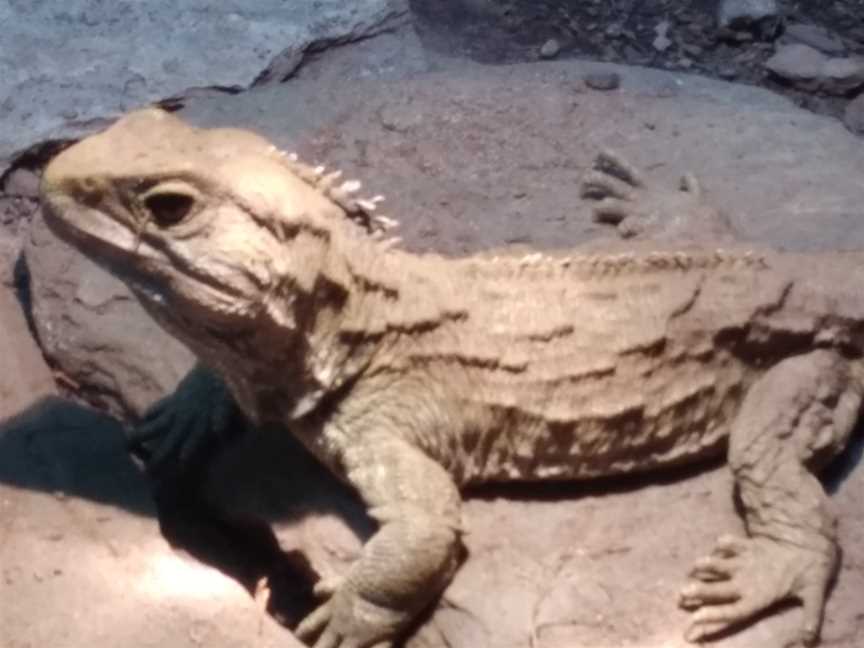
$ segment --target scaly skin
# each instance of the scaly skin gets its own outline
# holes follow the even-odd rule
[[[810,256],[694,245],[685,234],[696,210],[706,211],[691,177],[673,194],[651,193],[637,172],[612,154],[604,154],[583,182],[583,196],[596,201],[594,217],[617,225],[624,236],[645,233],[667,242],[632,242],[608,252],[453,259],[407,253],[366,234],[390,223],[375,215],[373,202],[352,198],[355,189],[276,151],[266,140],[243,130],[197,130],[159,111],[140,111],[60,154],[44,172],[42,191],[47,221],[59,235],[127,282],[153,317],[192,349],[254,423],[283,423],[338,476],[353,484],[380,526],[342,582],[319,585],[324,601],[296,630],[317,648],[390,646],[448,582],[456,567],[460,532],[460,486],[487,481],[589,478],[653,470],[718,454],[726,447],[743,505],[748,536],[721,539],[715,552],[694,567],[680,604],[696,611],[686,636],[695,641],[743,623],[778,601],[797,598],[804,606],[801,642],[817,641],[828,584],[837,566],[836,525],[814,471],[843,448],[859,414],[864,387],[860,357],[864,348],[864,255]],[[171,410],[162,405],[144,436],[165,426]]]

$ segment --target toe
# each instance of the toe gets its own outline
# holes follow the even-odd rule
[[[634,187],[642,187],[643,183],[640,172],[622,156],[616,152],[607,149],[601,152],[597,157],[594,164],[595,168],[609,175],[611,175]]]
[[[346,645],[343,644],[339,635],[327,628],[319,637],[315,643],[313,648],[342,648]]]
[[[692,621],[685,636],[688,641],[697,641],[726,630],[750,618],[756,611],[744,601],[737,601],[733,603],[699,608],[693,615]]]
[[[594,221],[600,223],[614,225],[618,225],[630,216],[631,210],[628,204],[620,200],[613,198],[604,198],[598,202],[592,211]]]
[[[719,558],[715,556],[708,556],[696,561],[691,570],[689,576],[694,579],[705,582],[723,581],[731,579],[739,570],[739,566],[736,560],[728,558]]]
[[[712,553],[716,556],[730,557],[740,555],[747,551],[748,547],[752,546],[752,542],[737,536],[727,534],[719,537]]]
[[[317,608],[300,622],[294,631],[294,634],[303,641],[308,642],[325,628],[331,617],[330,602],[328,601]]]
[[[691,583],[681,589],[679,601],[680,606],[686,609],[696,609],[706,605],[733,603],[741,598],[740,590],[736,584],[726,581],[709,583],[701,582]]]
[[[590,171],[584,175],[581,185],[580,196],[587,198],[600,198],[609,196],[625,200],[631,200],[634,198],[633,187],[627,183],[614,176],[605,174],[597,171]]]

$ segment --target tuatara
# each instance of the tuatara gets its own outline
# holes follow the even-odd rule
[[[375,213],[375,201],[356,198],[357,183],[304,164],[250,131],[195,128],[159,110],[130,113],[107,130],[60,153],[45,170],[41,187],[47,221],[57,234],[127,282],[151,315],[193,350],[204,368],[255,424],[282,424],[330,469],[355,488],[380,526],[343,580],[318,584],[323,603],[296,628],[297,635],[319,648],[389,647],[447,584],[457,566],[461,529],[459,488],[491,481],[579,480],[663,469],[727,452],[746,523],[747,536],[721,538],[713,552],[694,566],[679,602],[694,612],[686,637],[695,642],[751,620],[778,602],[797,599],[804,607],[801,641],[817,642],[827,591],[838,562],[835,521],[815,472],[845,446],[862,408],[864,338],[864,254],[807,255],[687,242],[684,237],[617,243],[615,249],[456,258],[410,253],[377,235],[391,222]],[[602,154],[582,185],[599,218],[634,233],[654,195],[634,169],[612,154]],[[692,177],[676,195],[699,202]],[[687,215],[654,213],[673,222]]]

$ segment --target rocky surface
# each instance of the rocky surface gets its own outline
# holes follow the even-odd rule
[[[507,244],[555,247],[574,244],[605,234],[578,204],[576,181],[600,146],[611,146],[651,171],[651,179],[672,186],[686,169],[704,178],[710,198],[727,209],[736,227],[750,240],[801,249],[838,249],[864,246],[862,170],[864,150],[836,121],[803,112],[784,99],[761,90],[650,70],[569,61],[495,68],[472,66],[414,78],[321,85],[318,79],[333,79],[323,64],[313,77],[236,96],[191,101],[181,114],[200,125],[250,126],[313,161],[326,161],[387,195],[388,212],[400,219],[407,247],[459,253]],[[470,557],[428,623],[408,645],[414,647],[473,646],[649,647],[678,646],[687,615],[675,608],[675,595],[691,562],[708,550],[717,534],[742,531],[731,500],[729,475],[720,468],[678,480],[540,489],[493,489],[474,494],[466,509]],[[211,466],[203,490],[208,501],[237,518],[272,520],[282,549],[303,555],[319,574],[343,571],[371,528],[358,504],[288,440],[264,434],[247,438]],[[157,330],[116,338],[139,325],[143,317],[128,300],[126,314],[95,310],[65,330],[69,317],[53,318],[54,335],[74,354],[81,331],[92,328],[118,346],[117,356],[106,356],[92,373],[110,375],[122,394],[125,366],[158,375],[164,341]],[[826,644],[851,648],[864,636],[857,593],[864,584],[864,556],[855,540],[864,528],[864,519],[854,498],[864,479],[860,469],[841,482],[836,500],[842,517],[847,558],[829,609]],[[74,253],[46,242],[47,232],[38,227],[28,251],[34,286],[69,286],[53,311],[61,314],[64,300],[122,304],[127,298],[94,267],[68,262]],[[800,618],[794,607],[720,643],[724,648],[779,647]],[[291,622],[309,604],[296,577],[276,584],[270,611]],[[583,80],[596,74],[618,74],[619,89],[594,93]],[[99,298],[75,296],[82,290]]]
[[[67,386],[92,403],[118,416],[128,419],[140,416],[148,405],[173,388],[193,364],[191,352],[167,335],[147,316],[121,283],[57,240],[39,218],[30,230],[26,259],[30,275],[30,297],[32,301],[32,316],[43,351],[55,367],[62,373]]]
[[[12,155],[43,139],[70,137],[91,129],[131,108],[186,92],[190,88],[206,86],[238,91],[259,79],[279,80],[291,75],[309,51],[329,44],[362,39],[405,21],[408,9],[407,0],[369,0],[359,3],[325,0],[315,2],[268,0],[250,4],[236,0],[216,4],[203,0],[179,3],[160,1],[143,3],[129,2],[107,3],[97,0],[72,0],[61,3],[0,0],[0,21],[4,33],[0,48],[0,119],[6,126],[0,130],[0,173],[4,172]]]
[[[13,292],[4,286],[0,286],[0,356],[3,360],[3,366],[0,372],[0,424],[33,405],[42,399],[56,394],[55,384],[50,371],[45,363],[41,352],[30,332],[20,305]]]
[[[764,86],[789,97],[807,109],[840,118],[850,97],[825,94],[820,90],[803,90],[771,74],[764,66],[780,45],[792,43],[806,44],[834,57],[864,55],[864,28],[860,20],[861,5],[857,0],[838,0],[822,3],[763,0],[736,0],[684,3],[667,0],[642,0],[638,2],[606,2],[602,0],[538,0],[528,3],[511,0],[453,0],[444,4],[430,0],[412,0],[412,5],[423,42],[429,49],[492,64],[532,61],[542,58],[542,45],[553,38],[560,46],[556,58],[583,58],[696,72],[706,76]]]

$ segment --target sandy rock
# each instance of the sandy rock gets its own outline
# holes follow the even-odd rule
[[[124,418],[135,418],[155,400],[171,390],[193,364],[191,353],[154,323],[122,284],[77,252],[56,239],[40,217],[33,222],[26,248],[26,259],[30,271],[33,317],[44,352],[72,383],[78,385],[82,395]]]
[[[0,423],[21,412],[41,399],[56,394],[53,377],[28,327],[20,304],[13,293],[4,286],[0,285],[0,358],[3,366],[0,372]]]

